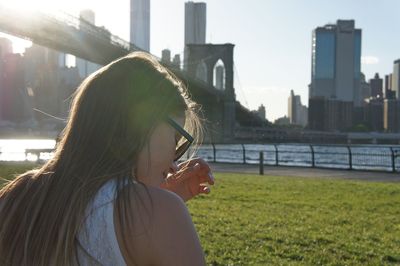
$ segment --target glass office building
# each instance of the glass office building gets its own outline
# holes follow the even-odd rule
[[[358,103],[359,99],[361,68],[361,30],[354,27],[354,20],[338,20],[336,24],[328,24],[323,27],[319,27],[314,30],[312,36],[312,74],[310,88],[310,97],[320,97],[328,99],[335,99],[348,102]]]
[[[312,35],[312,57],[311,82],[309,88],[309,101],[308,124],[310,129],[327,131],[346,130],[352,126],[353,120],[353,113],[354,107],[362,106],[361,85],[361,30],[355,28],[355,24],[354,20],[338,20],[336,24],[330,24],[314,29]]]

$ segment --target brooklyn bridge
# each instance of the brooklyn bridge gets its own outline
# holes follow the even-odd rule
[[[234,141],[236,130],[239,126],[241,132],[245,134],[246,130],[265,124],[263,120],[236,101],[235,92],[233,81],[234,77],[234,44],[221,44],[188,45],[186,49],[187,61],[183,68],[171,64],[167,66],[187,85],[193,99],[201,105],[207,124],[207,140],[215,142]],[[56,50],[60,52],[72,55],[100,65],[105,65],[116,59],[129,53],[141,50],[134,45],[114,35],[105,28],[96,26],[83,19],[65,13],[49,14],[38,11],[21,10],[0,6],[0,31],[31,41],[36,44]],[[214,68],[217,63],[222,61],[224,68],[224,87],[217,89],[213,83],[214,79]],[[203,76],[198,76],[199,69],[203,70]]]
[[[224,44],[189,44],[185,49],[185,61],[182,68],[174,64],[165,63],[169,69],[185,83],[193,99],[201,104],[206,124],[206,142],[219,143],[229,143],[240,142],[244,143],[267,142],[327,142],[336,143],[362,140],[378,143],[381,136],[349,136],[345,134],[335,133],[313,132],[300,129],[288,129],[276,127],[272,127],[270,123],[245,107],[236,98],[234,84],[234,44],[226,43]],[[138,47],[114,35],[103,27],[96,26],[83,19],[61,12],[52,14],[31,10],[21,10],[0,4],[0,31],[18,37],[31,41],[35,44],[53,49],[63,53],[72,55],[100,65],[105,65],[118,58],[134,51],[141,51]],[[222,61],[224,71],[222,85],[216,87],[215,80],[215,66]],[[394,140],[399,136],[393,136]],[[387,134],[384,138],[388,138]]]

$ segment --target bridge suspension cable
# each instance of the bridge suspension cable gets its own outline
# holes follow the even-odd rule
[[[243,98],[245,105],[248,109],[250,109],[246,96],[241,83],[238,70],[237,69],[236,64],[233,64],[235,76],[238,82],[239,91],[240,91],[243,96]]]

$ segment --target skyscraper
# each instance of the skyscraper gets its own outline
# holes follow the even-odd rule
[[[100,65],[91,62],[84,59],[78,58],[76,58],[76,66],[78,69],[80,77],[83,79],[100,68]],[[85,9],[80,12],[80,26],[79,24],[80,29],[84,29],[86,28],[88,23],[94,25],[95,25],[95,12],[89,9]]]
[[[328,24],[322,27],[317,27],[312,33],[312,56],[311,83],[309,87],[309,106],[308,119],[310,128],[320,130],[344,130],[352,127],[353,107],[361,107],[363,100],[361,94],[361,29],[356,29],[354,20],[338,20],[336,24]],[[325,108],[323,111],[319,108]]]
[[[362,73],[361,72],[360,87],[360,97],[364,102],[364,100],[369,98],[373,95],[372,94],[371,84],[367,82],[364,74]]]
[[[206,38],[206,3],[202,2],[194,2],[190,1],[185,3],[185,46],[188,44],[205,44]]]
[[[396,99],[400,100],[400,59],[397,59],[394,63],[392,78],[392,90],[394,91]]]
[[[258,116],[263,120],[266,120],[266,109],[264,105],[262,104],[261,104],[258,109],[257,112]]]
[[[171,62],[171,51],[169,49],[166,49],[162,50],[162,55],[161,60],[163,63],[167,63],[170,64]]]
[[[185,28],[184,45],[185,49],[184,54],[184,68],[185,70],[188,63],[187,60],[187,52],[186,45],[191,44],[205,44],[206,40],[206,3],[202,2],[194,2],[190,1],[185,3]]]
[[[175,68],[180,69],[181,67],[181,59],[179,54],[176,54],[173,59],[172,62],[172,64]]]
[[[0,57],[2,57],[8,54],[9,54],[13,53],[13,49],[11,40],[7,39],[9,38],[0,37]]]
[[[360,82],[361,66],[361,29],[355,29],[354,20],[338,20],[336,24],[330,24],[315,29],[312,34],[312,78],[310,88],[310,97],[321,97],[327,99],[335,99],[348,102],[355,102],[355,105],[361,105],[361,100],[359,96]]]
[[[384,130],[387,132],[400,133],[400,100],[392,99],[384,99],[383,112],[383,120],[384,118],[383,124]]]
[[[385,75],[384,90],[384,98],[387,99],[395,99],[395,91],[392,90],[392,73]]]
[[[383,98],[383,79],[379,77],[379,75],[377,72],[372,80],[371,78],[369,82],[370,83],[371,89],[371,96],[375,98]]]
[[[150,0],[130,0],[130,42],[142,49],[148,52],[150,51]]]
[[[1,115],[0,120],[5,120],[19,123],[28,120],[32,118],[32,109],[30,105],[29,97],[26,88],[24,57],[19,54],[7,53],[1,57],[2,69],[1,67],[0,88],[0,113]]]
[[[306,126],[307,124],[307,116],[308,110],[306,106],[302,105],[300,95],[295,95],[293,90],[292,89],[289,97],[288,100],[288,115],[290,123],[291,124]]]

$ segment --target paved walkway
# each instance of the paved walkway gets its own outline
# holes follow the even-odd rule
[[[307,177],[316,178],[331,178],[355,180],[385,182],[400,182],[400,173],[381,172],[373,171],[344,170],[326,169],[316,168],[298,167],[276,166],[264,166],[264,175],[279,176]],[[215,172],[240,173],[259,174],[259,166],[257,165],[229,164],[231,163],[210,163],[211,169]]]

